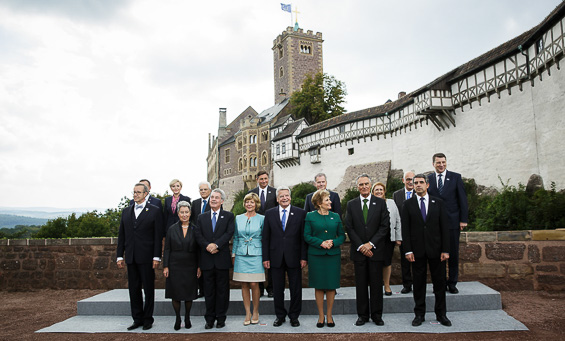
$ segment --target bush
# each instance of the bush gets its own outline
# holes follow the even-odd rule
[[[298,184],[291,188],[291,204],[300,208],[305,208],[305,199],[307,195],[318,190],[315,186],[308,182],[304,182]]]
[[[236,193],[234,199],[234,203],[231,209],[231,212],[236,216],[242,214],[246,212],[246,210],[243,205],[243,200],[245,196],[248,192],[246,190],[242,189]]]
[[[346,190],[346,194],[344,196],[341,201],[342,213],[342,220],[344,220],[347,209],[347,202],[361,195],[357,188],[353,187]]]

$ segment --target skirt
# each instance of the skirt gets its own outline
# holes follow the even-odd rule
[[[308,254],[308,268],[309,286],[316,289],[325,289],[330,290],[340,288],[341,254],[333,255],[314,255]]]
[[[234,264],[233,279],[234,281],[245,282],[265,282],[265,273],[262,261],[262,256],[240,255],[236,255]]]

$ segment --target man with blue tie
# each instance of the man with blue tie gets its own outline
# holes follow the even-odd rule
[[[401,213],[403,242],[406,251],[405,258],[412,263],[414,288],[413,295],[415,303],[414,311],[415,315],[412,325],[419,326],[425,321],[427,268],[429,265],[435,299],[434,309],[437,321],[446,326],[452,326],[451,322],[446,315],[446,268],[445,261],[450,258],[450,247],[448,221],[445,205],[441,199],[428,194],[429,179],[423,174],[414,175],[415,196],[405,202]]]
[[[204,292],[206,308],[205,317],[206,322],[205,329],[211,329],[216,321],[216,328],[223,328],[225,325],[226,316],[229,304],[230,289],[229,286],[229,270],[231,266],[231,253],[229,247],[229,242],[235,230],[235,222],[234,215],[230,212],[222,209],[222,205],[225,199],[225,194],[223,190],[219,189],[214,189],[210,196],[210,210],[200,214],[194,233],[197,241],[200,247],[200,256],[199,258],[200,266],[204,280]]]
[[[452,294],[456,294],[459,292],[456,286],[458,281],[459,251],[459,247],[460,231],[464,229],[467,225],[468,219],[468,204],[463,182],[460,174],[446,169],[446,156],[442,153],[437,153],[433,155],[433,165],[436,171],[428,176],[429,184],[429,188],[428,192],[432,195],[440,198],[444,201],[449,221],[450,243],[450,255],[448,263],[449,272],[447,283],[447,290]]]
[[[262,238],[263,266],[267,269],[271,269],[273,284],[274,301],[276,318],[272,326],[280,327],[288,314],[292,328],[300,326],[298,318],[301,312],[302,298],[302,270],[307,264],[307,245],[304,239],[304,228],[306,213],[303,209],[291,205],[291,190],[285,186],[281,186],[276,189],[276,194],[279,205],[266,211]],[[288,277],[290,294],[291,298],[288,313],[285,308],[284,303],[285,273]]]
[[[415,195],[414,191],[413,178],[415,173],[411,171],[408,171],[404,173],[402,181],[404,184],[404,188],[398,190],[393,193],[393,198],[397,207],[399,212],[402,212],[402,208],[405,201],[409,199],[414,195]],[[412,275],[411,264],[406,259],[403,255],[405,254],[404,248],[404,244],[401,244],[400,246],[402,279],[403,287],[401,291],[402,294],[406,294],[412,291]]]

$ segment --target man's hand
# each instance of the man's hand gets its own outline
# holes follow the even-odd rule
[[[153,260],[153,269],[156,269],[159,265],[160,262],[156,260]]]
[[[198,266],[197,271],[197,278],[200,278],[201,276],[201,270]]]
[[[449,259],[449,253],[441,253],[441,258],[440,258],[442,262],[448,259]]]
[[[301,266],[301,270],[302,269],[307,266],[307,261],[305,260],[301,260],[300,262]]]
[[[372,257],[373,255],[372,248],[373,248],[370,242],[368,242],[366,243],[361,245],[359,249],[359,250],[364,256],[368,257]]]
[[[460,223],[460,230],[463,230],[466,226],[467,228],[467,223],[461,222]]]
[[[215,243],[211,243],[206,247],[206,251],[207,251],[212,254],[214,254],[218,252],[218,249],[216,244]]]
[[[409,262],[413,262],[415,261],[414,256],[414,254],[412,253],[405,255],[405,257]]]
[[[165,278],[168,278],[169,274],[169,268],[167,267],[166,266],[163,270],[163,274]]]
[[[117,266],[119,269],[123,269],[124,267],[124,260],[122,259],[117,261]]]
[[[264,261],[263,264],[264,268],[269,269],[270,269],[270,261]]]

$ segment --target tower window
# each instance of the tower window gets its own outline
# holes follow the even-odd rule
[[[282,47],[279,47],[278,51],[279,59],[283,58],[284,55]]]
[[[311,55],[312,53],[312,46],[308,44],[304,43],[301,43],[300,46],[300,53],[305,54]]]
[[[284,75],[284,71],[283,67],[280,67],[279,73],[279,77],[283,77]]]

